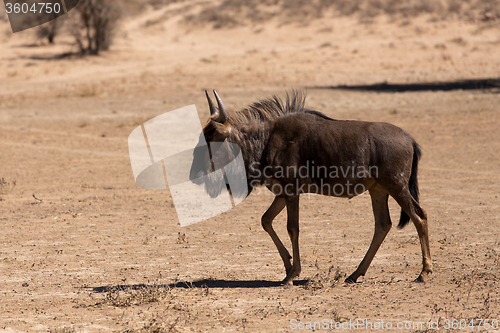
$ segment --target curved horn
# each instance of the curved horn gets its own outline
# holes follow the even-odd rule
[[[213,103],[213,102],[210,97],[206,89],[205,92],[209,106],[211,116],[214,116],[219,117],[219,113],[217,109]]]
[[[215,90],[213,90],[215,96],[218,104],[219,111],[220,113],[218,118],[216,121],[223,124],[227,121],[227,113],[223,104],[219,96]]]

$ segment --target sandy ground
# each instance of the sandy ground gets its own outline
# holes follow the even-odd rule
[[[68,36],[61,36],[54,45],[36,45],[31,31],[12,35],[6,22],[0,24],[0,216],[0,330],[10,332],[164,332],[205,331],[292,332],[301,325],[322,320],[350,323],[365,319],[356,330],[352,325],[342,331],[370,331],[368,324],[434,322],[442,332],[456,320],[478,327],[479,319],[500,320],[500,192],[500,89],[475,90],[376,92],[323,89],[331,86],[382,83],[410,83],[500,78],[500,30],[477,23],[458,20],[435,21],[423,16],[403,22],[382,17],[365,26],[353,18],[321,19],[307,25],[270,23],[229,29],[177,25],[179,3],[159,10],[148,9],[142,15],[125,19],[112,49],[98,57],[69,57],[58,60],[57,55],[73,50]],[[292,288],[278,285],[286,274],[272,241],[260,226],[260,217],[273,199],[268,193],[250,197],[232,211],[186,228],[180,228],[169,191],[142,190],[134,184],[126,140],[132,130],[148,119],[183,106],[196,103],[201,120],[209,117],[202,89],[218,89],[227,106],[237,109],[273,94],[283,96],[288,88],[304,88],[308,93],[307,105],[335,118],[390,122],[410,132],[423,147],[424,155],[420,165],[421,204],[428,211],[434,272],[426,284],[413,283],[421,268],[420,248],[414,226],[391,230],[365,277],[350,286],[342,280],[355,270],[367,250],[374,228],[369,196],[365,194],[350,200],[312,196],[301,199],[301,237],[302,273]],[[275,220],[276,229],[288,247],[284,212]],[[394,223],[399,219],[399,208],[394,201],[389,202]],[[428,327],[415,325],[399,331],[423,332]],[[479,329],[490,332],[495,330],[484,323]]]

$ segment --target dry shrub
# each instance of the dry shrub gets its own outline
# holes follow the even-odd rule
[[[75,39],[77,45],[81,54],[88,54],[97,55],[101,51],[109,49],[119,20],[122,14],[120,2],[116,0],[81,0],[72,12],[71,32]]]
[[[41,25],[36,28],[35,33],[37,38],[42,40],[45,39],[51,44],[53,44],[55,38],[59,33],[61,30],[61,26],[62,28],[64,20],[63,22],[65,16],[62,16]]]

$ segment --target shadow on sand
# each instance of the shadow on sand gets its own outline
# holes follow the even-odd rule
[[[355,85],[349,86],[345,85],[333,86],[323,86],[309,87],[313,89],[328,89],[341,90],[364,91],[385,92],[392,93],[407,92],[430,91],[442,91],[465,90],[480,90],[500,88],[500,78],[493,79],[479,79],[463,80],[448,82],[411,83],[405,84],[390,84],[386,82],[369,85]]]
[[[281,281],[253,280],[231,280],[201,279],[203,280],[189,281],[181,281],[169,284],[142,284],[120,285],[109,286],[89,287],[93,292],[102,293],[117,290],[121,290],[125,291],[130,290],[136,290],[147,289],[152,287],[159,288],[181,288],[185,289],[194,288],[220,288],[224,289],[241,288],[261,288],[282,287],[283,285]],[[306,285],[308,281],[306,280],[297,280],[292,283],[296,286]]]

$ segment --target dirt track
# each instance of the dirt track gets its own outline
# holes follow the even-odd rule
[[[500,194],[498,188],[500,180],[500,97],[498,89],[474,90],[383,92],[352,91],[318,88],[338,85],[450,81],[499,77],[499,29],[483,29],[476,23],[457,21],[431,22],[422,16],[403,26],[383,18],[365,26],[348,17],[331,22],[319,20],[307,26],[287,25],[280,27],[273,23],[257,28],[244,27],[230,30],[194,29],[176,25],[174,18],[149,25],[143,24],[163,14],[151,9],[140,16],[127,19],[114,47],[99,57],[54,59],[54,55],[68,50],[69,37],[62,37],[55,46],[29,47],[33,37],[27,33],[0,37],[0,176],[5,182],[0,193],[0,329],[9,332],[96,332],[231,331],[266,332],[291,331],[294,318],[303,323],[325,319],[346,322],[366,318],[373,322],[438,321],[443,332],[447,319],[500,319]],[[421,268],[420,248],[414,226],[391,230],[364,278],[354,285],[343,284],[344,276],[354,271],[367,250],[374,229],[369,195],[347,200],[313,196],[301,200],[301,233],[302,275],[290,289],[276,283],[286,276],[274,244],[260,226],[260,217],[272,200],[270,195],[251,196],[235,209],[207,221],[183,228],[179,227],[169,191],[145,191],[134,185],[126,139],[133,129],[149,118],[186,105],[196,104],[202,120],[209,117],[202,89],[215,87],[229,107],[238,108],[293,87],[307,90],[307,105],[335,118],[390,122],[410,132],[424,149],[420,170],[421,202],[429,216],[434,272],[426,284],[413,283]],[[281,239],[287,239],[284,213],[274,222]],[[390,201],[393,224],[399,219],[399,207]],[[404,331],[423,331],[419,326]]]

